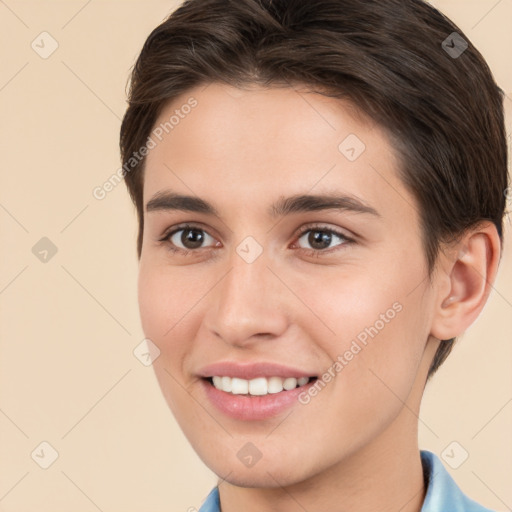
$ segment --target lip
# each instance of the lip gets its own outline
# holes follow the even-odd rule
[[[283,378],[296,377],[294,378],[309,377],[315,377],[318,375],[314,372],[308,372],[301,369],[291,367],[271,362],[256,362],[242,363],[230,361],[221,361],[205,366],[198,371],[198,375],[203,378],[209,378],[215,376],[226,376],[240,378],[250,380],[259,377],[264,377],[269,378],[274,376]]]
[[[225,415],[238,420],[247,421],[254,421],[263,420],[274,417],[294,406],[297,407],[300,405],[299,396],[316,383],[316,380],[311,381],[304,385],[288,391],[284,390],[278,393],[261,396],[254,396],[236,395],[216,389],[208,379],[202,377],[200,384],[207,398],[214,406],[218,410]]]
[[[294,406],[299,406],[299,395],[308,390],[317,380],[310,381],[305,385],[289,390],[284,390],[278,393],[261,396],[254,396],[236,395],[216,389],[208,379],[214,376],[227,376],[249,380],[260,377],[277,377],[286,378],[317,377],[316,372],[308,372],[301,369],[276,363],[263,361],[246,363],[231,361],[220,361],[201,368],[197,373],[201,378],[201,386],[208,400],[222,413],[232,418],[244,421],[251,421],[262,420],[273,417]]]

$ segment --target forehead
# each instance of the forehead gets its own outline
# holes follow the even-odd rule
[[[157,192],[167,189],[177,192],[209,197],[213,202],[221,202],[246,209],[254,203],[271,202],[279,196],[310,192],[319,193],[341,192],[357,196],[380,208],[396,210],[402,215],[414,202],[399,179],[397,172],[399,162],[383,129],[362,115],[348,102],[295,88],[266,88],[255,86],[244,89],[214,83],[192,89],[167,104],[154,125],[151,137],[155,144],[146,158],[144,188],[144,204]]]

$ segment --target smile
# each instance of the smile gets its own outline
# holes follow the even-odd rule
[[[222,376],[213,377],[202,377],[201,382],[203,391],[208,401],[221,413],[237,420],[248,421],[259,421],[269,419],[283,413],[288,409],[292,407],[300,406],[299,397],[318,381],[316,377],[301,377],[297,378],[289,377],[257,377],[250,380],[236,377]]]
[[[213,376],[210,381],[216,389],[235,395],[264,396],[270,394],[280,393],[284,390],[288,391],[307,384],[315,377],[305,377],[293,378],[295,377],[282,378],[277,376],[269,377],[260,377],[249,380],[235,377],[223,376]]]

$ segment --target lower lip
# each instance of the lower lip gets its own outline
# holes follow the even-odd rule
[[[240,420],[249,421],[262,420],[276,416],[292,406],[299,403],[299,395],[307,391],[317,380],[310,381],[305,385],[287,391],[285,390],[278,393],[261,396],[252,396],[236,395],[216,389],[207,379],[202,379],[202,385],[207,396],[213,405],[223,413],[233,418]]]

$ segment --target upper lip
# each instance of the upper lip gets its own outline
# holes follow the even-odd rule
[[[239,378],[250,380],[259,377],[273,377],[275,376],[285,378],[293,377],[297,378],[314,376],[315,374],[300,369],[271,362],[260,362],[242,363],[230,361],[221,361],[205,366],[198,371],[198,375],[204,378],[216,376],[226,376]]]

